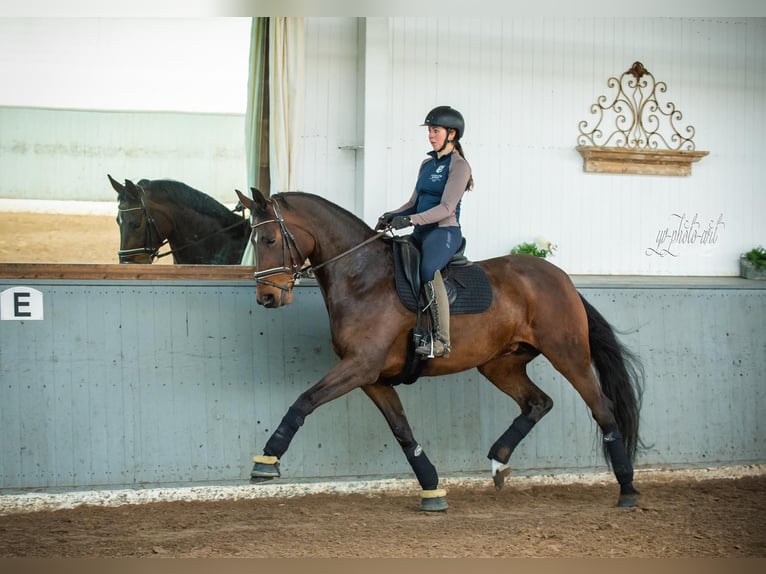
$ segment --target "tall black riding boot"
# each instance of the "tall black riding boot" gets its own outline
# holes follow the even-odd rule
[[[430,310],[433,324],[432,333],[430,340],[425,340],[415,350],[417,354],[433,357],[449,357],[451,351],[449,330],[450,324],[450,313],[448,295],[440,271],[437,270],[434,275],[434,279],[426,283],[425,288],[428,302],[427,306]]]

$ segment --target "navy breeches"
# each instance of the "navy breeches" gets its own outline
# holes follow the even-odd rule
[[[422,255],[420,269],[421,279],[424,283],[433,280],[435,272],[444,268],[460,247],[462,239],[462,233],[460,227],[435,227],[422,234],[414,233],[414,237],[419,241]]]

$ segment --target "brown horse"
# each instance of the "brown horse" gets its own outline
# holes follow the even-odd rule
[[[422,487],[421,510],[444,510],[447,506],[444,490],[438,487],[438,473],[413,435],[396,390],[389,382],[404,369],[416,316],[403,305],[394,286],[394,264],[391,246],[355,215],[320,197],[295,191],[266,198],[254,188],[252,200],[237,190],[241,202],[251,211],[258,303],[272,309],[291,302],[294,282],[306,269],[303,265],[308,260],[323,294],[328,311],[333,347],[341,361],[293,403],[265,445],[263,455],[254,457],[253,482],[279,477],[279,461],[307,416],[318,407],[360,387],[383,414]],[[617,339],[610,325],[577,291],[567,274],[551,263],[531,255],[510,255],[474,263],[484,269],[492,290],[492,305],[482,313],[453,315],[451,330],[453,349],[449,357],[425,360],[420,375],[439,376],[476,368],[494,385],[517,402],[522,411],[491,447],[488,455],[496,488],[500,488],[509,470],[508,461],[515,447],[553,406],[551,399],[528,378],[526,365],[541,353],[574,387],[586,403],[603,434],[604,454],[620,485],[619,506],[636,506],[639,494],[633,486],[633,462],[638,441],[638,425],[643,372],[640,363]]]
[[[250,233],[249,225],[246,219],[232,211],[208,195],[181,182],[170,180],[151,180],[143,179],[135,183],[129,180],[123,185],[107,175],[112,186],[118,195],[118,212],[117,221],[120,231],[120,246],[118,256],[121,263],[152,263],[155,259],[172,255],[174,264],[240,264]],[[160,254],[160,248],[168,244],[170,249]]]

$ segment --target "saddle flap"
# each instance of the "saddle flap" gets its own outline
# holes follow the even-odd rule
[[[410,236],[398,236],[393,238],[393,247],[395,263],[396,267],[401,270],[407,283],[410,287],[415,301],[417,302],[421,292],[420,263],[421,255],[419,250]]]
[[[475,265],[464,256],[465,238],[463,238],[460,248],[443,272],[443,276],[449,299],[451,312],[455,314],[481,313],[489,307],[492,301],[492,290],[484,271],[479,265]],[[397,291],[402,302],[409,311],[416,312],[422,308],[421,293],[422,284],[419,271],[421,255],[417,246],[409,235],[392,238],[393,251],[395,267],[395,282]]]

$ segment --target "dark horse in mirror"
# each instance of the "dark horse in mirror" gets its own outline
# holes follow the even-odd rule
[[[118,252],[120,263],[132,263],[149,264],[159,258],[172,255],[174,264],[208,264],[215,265],[240,264],[249,237],[250,227],[247,218],[229,209],[208,195],[180,182],[167,179],[152,180],[142,179],[135,183],[128,179],[122,185],[108,175],[109,180],[118,195],[118,210],[117,221],[120,231],[120,248]],[[169,245],[169,251],[159,252],[165,245]]]

